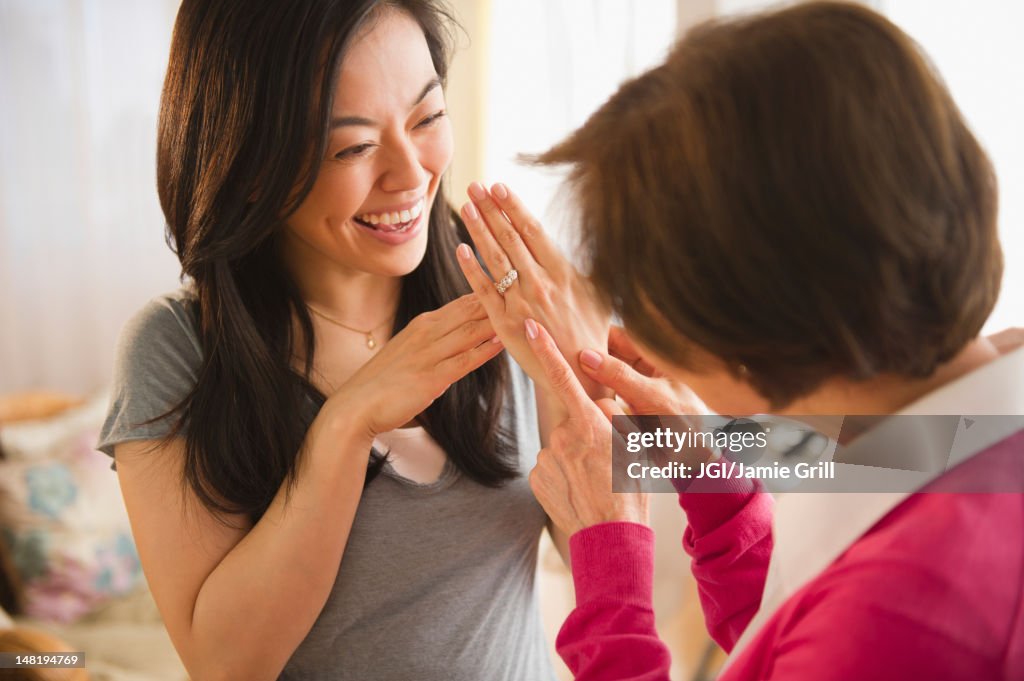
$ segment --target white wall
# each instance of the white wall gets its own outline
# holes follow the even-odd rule
[[[1001,0],[882,0],[882,9],[888,17],[918,41],[933,60],[972,129],[994,163],[1000,187],[999,227],[1006,263],[1000,299],[986,327],[991,332],[1011,325],[1024,326],[1024,44],[1020,36],[1020,28],[1024,23],[1024,3]]]

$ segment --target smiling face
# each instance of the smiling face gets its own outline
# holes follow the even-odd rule
[[[430,212],[442,176],[452,159],[453,143],[442,91],[422,29],[406,12],[387,8],[374,17],[352,43],[344,57],[337,83],[327,150],[313,189],[285,224],[284,257],[293,272],[301,270],[305,278],[312,272],[351,274],[365,273],[385,277],[403,277],[418,266],[426,249]]]

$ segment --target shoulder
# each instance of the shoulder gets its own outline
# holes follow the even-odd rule
[[[154,439],[166,435],[174,421],[168,416],[186,397],[198,381],[203,356],[198,329],[197,305],[194,294],[189,289],[182,289],[153,298],[132,316],[122,328],[115,353],[110,404],[107,417],[101,431],[98,449],[112,455],[114,444],[128,440]]]
[[[191,289],[183,288],[153,298],[135,313],[125,324],[119,337],[118,356],[178,356],[182,358],[199,359],[203,355],[199,338],[197,301]]]
[[[936,639],[975,659],[998,660],[1012,631],[1015,609],[1022,596],[1021,572],[1024,567],[1024,551],[1018,542],[1006,542],[1007,536],[1020,536],[1024,529],[1024,496],[1001,494],[918,493],[911,496],[846,551],[809,589],[803,602],[843,623],[848,636],[874,638],[884,635],[899,641]]]
[[[197,301],[194,293],[185,288],[151,299],[131,316],[122,329],[118,339],[117,358],[117,369],[119,373],[137,373],[141,368],[157,365],[177,375],[189,375],[195,381],[199,367],[202,363],[203,352],[199,334],[199,321]]]

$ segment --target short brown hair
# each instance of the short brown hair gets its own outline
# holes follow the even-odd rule
[[[1003,263],[996,230],[997,192],[993,168],[927,58],[907,35],[879,14],[857,5],[821,1],[732,21],[706,23],[687,34],[660,66],[627,83],[568,139],[534,160],[543,164],[571,164],[570,182],[580,203],[583,246],[594,282],[633,333],[647,346],[686,367],[687,349],[696,343],[734,368],[746,366],[745,378],[777,408],[808,392],[833,375],[863,380],[883,372],[925,378],[978,335],[997,298]],[[653,307],[663,319],[660,324],[647,313]],[[665,322],[679,337],[664,334]]]

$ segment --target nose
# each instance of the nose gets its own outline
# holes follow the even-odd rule
[[[389,146],[390,150],[386,155],[386,165],[380,181],[381,190],[388,192],[398,192],[414,190],[422,187],[426,184],[428,173],[422,166],[419,156],[419,151],[415,144],[408,138],[395,139]]]

